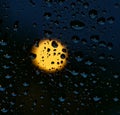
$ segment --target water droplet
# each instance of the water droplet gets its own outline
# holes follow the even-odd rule
[[[75,58],[77,62],[81,62],[83,59],[83,53],[81,52],[75,52]]]
[[[10,59],[12,57],[10,55],[6,54],[3,56],[7,59]]]
[[[36,58],[36,54],[30,53],[30,56],[29,56],[32,60]]]
[[[74,94],[77,95],[80,93],[77,91],[73,91]]]
[[[92,81],[94,85],[96,83],[98,82],[95,80]]]
[[[5,65],[1,66],[5,69],[9,69],[11,67],[6,65]]]
[[[85,23],[78,20],[73,20],[75,21],[71,21],[70,24],[71,27],[76,30],[80,30],[84,28],[85,27]]]
[[[118,2],[114,4],[115,8],[120,8],[120,3]]]
[[[45,19],[48,19],[46,20],[50,19],[51,15],[51,13],[49,12],[45,12],[44,15]]]
[[[6,113],[9,111],[5,108],[3,108],[2,107],[1,112]]]
[[[74,3],[76,2],[72,2],[71,5],[72,8],[74,8],[76,4]]]
[[[50,52],[50,48],[47,48],[47,52]]]
[[[105,54],[103,53],[99,55],[98,58],[102,60],[103,59],[105,59]]]
[[[90,66],[94,63],[90,60],[87,60],[86,59],[85,64]]]
[[[100,100],[101,98],[97,96],[96,96],[92,98],[94,99],[93,100],[96,102]]]
[[[30,0],[29,1],[34,7],[36,3],[34,2],[36,1]]]
[[[53,1],[54,0],[45,0],[46,4],[50,7],[52,5]]]
[[[81,81],[80,86],[84,86],[84,82],[83,84]]]
[[[115,74],[112,76],[116,79],[119,78],[119,74]]]
[[[67,52],[65,48],[64,49],[63,47],[62,52],[66,53]]]
[[[62,54],[60,55],[61,59],[65,59],[65,54]]]
[[[58,0],[59,4],[62,5],[65,0]]]
[[[102,71],[106,71],[106,67],[102,66],[99,67]]]
[[[87,78],[88,76],[88,74],[84,72],[80,73],[80,74],[83,78]]]
[[[113,24],[115,20],[116,19],[112,16],[108,18],[107,19],[107,20],[109,24]]]
[[[29,85],[29,83],[25,82],[23,84],[24,87],[28,87]]]
[[[111,50],[112,50],[113,46],[112,42],[109,42],[107,45],[108,49]]]
[[[6,75],[5,78],[8,79],[12,78],[12,76],[8,75]]]
[[[100,41],[99,44],[100,47],[106,47],[107,45],[105,41]]]
[[[116,102],[119,101],[119,98],[116,97],[112,99]]]
[[[14,31],[17,31],[19,26],[19,21],[15,21],[14,26]]]
[[[6,46],[8,44],[2,40],[0,42],[1,47],[2,46]]]
[[[74,76],[76,76],[80,73],[78,72],[77,72],[74,70],[65,69],[68,71]]]
[[[16,97],[18,95],[14,92],[13,92],[10,94],[14,97]]]
[[[12,101],[10,102],[11,106],[15,105],[15,102]]]
[[[54,64],[54,61],[52,61],[51,64]]]
[[[35,21],[33,24],[34,29],[36,26],[37,28],[37,23]]]
[[[52,35],[53,32],[49,30],[44,30],[44,36],[48,38]]]
[[[22,93],[26,96],[29,94],[27,93],[29,92],[25,91]]]
[[[59,87],[63,87],[63,84],[61,83],[59,83]]]
[[[58,46],[57,42],[56,41],[52,41],[52,44],[51,45],[55,48],[59,47]]]
[[[83,45],[87,44],[87,40],[84,38],[82,39],[81,40],[82,44],[85,44]]]
[[[100,25],[104,25],[105,23],[105,18],[103,17],[101,17],[97,19],[97,23]]]
[[[64,99],[62,96],[58,98],[60,102],[64,102],[65,101],[65,97]]]
[[[113,60],[114,60],[114,59],[113,55],[109,55],[108,58],[108,59]]]
[[[97,43],[98,41],[99,43],[99,35],[92,35],[91,37],[90,35],[90,40]]]
[[[84,2],[83,4],[84,8],[88,9],[87,8],[89,7],[89,3],[88,2]]]
[[[5,88],[0,85],[0,92],[6,91],[5,90]]]
[[[89,17],[92,19],[96,18],[98,14],[97,11],[98,10],[93,9],[89,11]]]
[[[74,36],[73,35],[72,40],[74,43],[78,43],[80,39],[78,36]]]

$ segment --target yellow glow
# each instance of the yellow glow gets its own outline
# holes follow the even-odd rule
[[[66,46],[62,45],[61,42],[55,39],[44,39],[40,41],[38,45],[38,48],[37,46],[33,46],[32,50],[31,52],[36,55],[36,59],[35,57],[32,61],[34,65],[38,67],[42,70],[46,72],[49,72],[50,73],[62,70],[65,66],[67,62],[68,54],[68,52]]]

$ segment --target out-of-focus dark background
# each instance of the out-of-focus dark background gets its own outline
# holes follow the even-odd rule
[[[120,1],[118,0],[46,0],[0,0],[0,115],[7,113],[17,115],[25,114],[33,115],[31,114],[40,115],[60,115],[58,114],[64,115],[68,114],[75,115],[120,115]],[[60,72],[54,74],[50,74],[44,73],[33,65],[32,66],[31,60],[32,56],[30,52],[33,45],[37,42],[44,38],[56,38],[60,40],[65,44],[66,44],[69,51],[69,56],[68,63],[64,70]]]

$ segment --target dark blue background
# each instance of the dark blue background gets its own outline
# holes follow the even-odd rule
[[[1,112],[13,112],[14,114],[31,112],[30,113],[36,112],[34,113],[39,114],[62,114],[91,115],[89,114],[95,115],[99,114],[112,115],[116,115],[120,114],[120,53],[120,0],[103,0],[105,1],[97,0],[19,0],[1,0],[0,3],[0,73],[1,78],[0,83],[0,106]],[[30,53],[31,48],[35,42],[40,40],[44,38],[55,38],[60,39],[63,43],[67,45],[69,52],[69,58],[68,63],[65,69],[59,73],[53,74],[46,74],[42,72],[35,67],[31,64]],[[91,17],[89,12],[94,9],[97,13],[93,19]],[[74,21],[79,21],[83,23],[83,25],[79,23],[74,23],[74,25],[70,25]],[[96,36],[99,38],[96,41],[92,39],[92,36]],[[26,82],[28,86],[23,85]],[[76,40],[74,36],[78,36]],[[12,76],[9,78],[5,77],[7,76]],[[12,83],[12,87],[8,86]],[[27,95],[24,93],[27,92]],[[99,19],[103,19],[103,21]],[[76,60],[78,59],[82,61]]]

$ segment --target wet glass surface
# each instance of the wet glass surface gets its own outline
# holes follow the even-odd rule
[[[19,115],[23,114],[48,115],[68,115],[66,114],[75,115],[120,115],[120,1],[118,0],[79,0],[0,0],[0,115],[4,113]],[[38,42],[44,38],[48,38],[50,39],[54,38],[59,40],[66,45],[69,53],[67,64],[64,69],[55,73],[45,73],[32,64],[32,60],[36,58],[36,54],[31,54],[31,49],[34,44],[37,48],[39,46]],[[56,53],[58,45],[55,41],[51,44],[55,48],[53,56],[59,55],[62,59],[66,58],[64,54],[67,49],[62,49],[62,54]],[[64,62],[59,60],[55,62],[51,60],[51,64],[57,63],[59,65]],[[51,50],[44,47],[45,51],[51,52]]]

